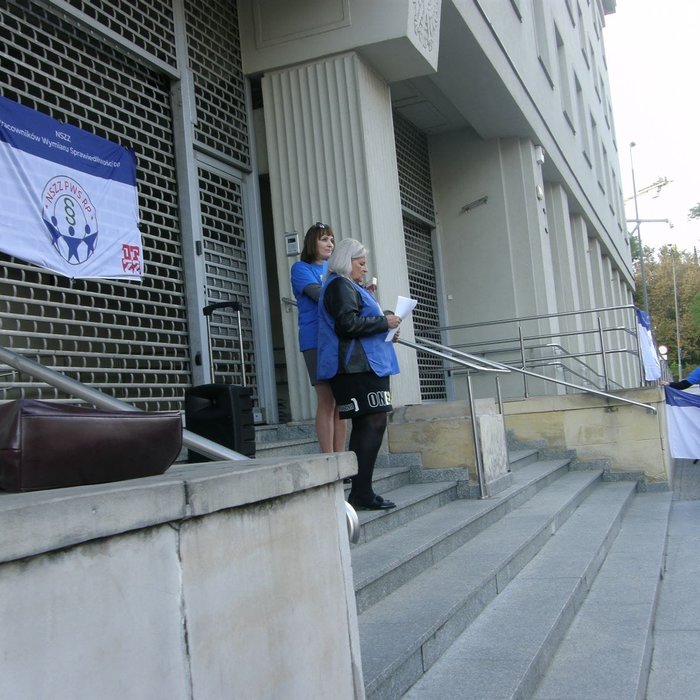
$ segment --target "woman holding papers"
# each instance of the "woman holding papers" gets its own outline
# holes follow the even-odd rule
[[[367,251],[359,241],[345,238],[338,244],[328,260],[328,276],[323,285],[319,302],[318,360],[317,379],[329,381],[341,418],[352,418],[352,430],[349,447],[357,455],[358,473],[353,479],[348,501],[356,508],[374,510],[391,509],[396,505],[373,492],[372,483],[375,462],[387,426],[387,415],[391,410],[390,375],[399,373],[397,357],[391,342],[386,342],[387,332],[400,326],[401,318],[393,313],[383,313],[372,293],[362,285],[367,271]]]

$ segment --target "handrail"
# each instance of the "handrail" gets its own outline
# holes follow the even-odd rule
[[[500,325],[525,321],[534,321],[552,318],[559,318],[569,316],[580,316],[586,314],[596,313],[629,309],[634,310],[635,306],[631,304],[622,305],[589,309],[548,314],[534,315],[488,321],[476,322],[464,324],[458,324],[450,326],[438,327],[430,329],[434,331],[445,331],[470,328],[475,328],[492,325]]]
[[[356,511],[348,501],[344,501],[346,512],[346,523],[348,531],[348,537],[350,542],[354,544],[359,541],[360,533],[360,525],[359,518]]]
[[[440,357],[479,371],[499,373],[506,373],[511,370],[507,366],[487,360],[484,358],[455,350],[449,347],[421,337],[416,337],[416,340],[435,349],[430,349],[422,345],[400,338],[396,341],[399,343],[417,350],[424,350],[435,356]],[[462,359],[454,357],[447,353],[457,353]],[[469,361],[464,358],[469,358]]]
[[[599,373],[592,367],[579,358],[581,357],[596,356],[597,353],[590,352],[573,354],[561,345],[555,343],[551,343],[547,345],[559,350],[564,354],[560,359],[568,359],[576,361],[585,368],[595,377],[599,379],[604,379],[604,376]],[[586,381],[590,381],[587,377],[583,376],[571,368],[566,366],[562,361],[550,364],[561,366],[564,371],[569,372],[577,376]],[[637,355],[633,351],[626,348],[622,348],[617,350],[607,351],[611,354],[616,353],[628,353]],[[625,388],[619,382],[612,380],[607,381],[621,389]],[[557,355],[552,357],[557,360]]]
[[[0,361],[35,378],[43,381],[69,394],[90,402],[100,408],[121,411],[140,411],[142,410],[126,402],[98,391],[45,366],[6,348],[0,347]],[[249,459],[248,457],[183,428],[183,444],[189,448],[195,448],[197,452],[213,459],[241,461]]]
[[[647,409],[656,414],[657,410],[654,406],[622,397],[616,396],[600,390],[575,384],[543,375],[520,368],[492,361],[482,360],[496,367],[498,367],[546,381],[573,388],[585,393],[589,393],[610,399],[642,407]],[[466,357],[473,358],[475,357],[454,349],[449,349],[457,355],[463,355]],[[420,349],[433,354],[439,354],[429,349],[416,346]],[[421,338],[421,341],[427,342],[431,345],[435,346],[439,344]]]
[[[0,347],[0,361],[13,368],[45,382],[69,394],[93,403],[97,407],[122,411],[141,411],[141,409],[89,387],[56,371],[46,367],[9,349]],[[193,448],[199,453],[216,460],[245,461],[250,458],[226,447],[183,428],[183,444],[189,448]],[[352,505],[345,501],[346,523],[350,542],[355,543],[359,542],[360,530],[359,518]]]
[[[510,372],[510,368],[480,357],[461,352],[422,337],[417,337],[414,339],[424,345],[399,338],[397,342],[405,346],[445,359],[449,361],[480,372],[490,372],[495,374],[499,408],[502,415],[503,409],[497,375]],[[467,397],[469,404],[470,414],[473,418],[470,422],[481,498],[487,498],[489,494],[485,474],[482,451],[474,417],[476,414],[470,375],[467,372]]]
[[[490,357],[509,352],[520,356],[519,366],[524,367],[534,366],[528,358],[538,350],[531,343],[548,339],[555,342],[562,338],[574,336],[580,338],[593,336],[595,340],[590,343],[596,346],[596,352],[572,353],[565,358],[565,362],[574,362],[576,357],[598,356],[603,379],[592,382],[607,393],[620,386],[620,382],[629,388],[657,383],[646,380],[636,308],[633,304],[619,304],[610,306],[482,321],[429,328],[430,332],[438,332],[455,347],[462,347],[474,352],[479,352]],[[635,363],[629,362],[626,356],[621,359],[622,365],[609,365],[612,357],[626,354],[636,359]],[[560,324],[556,321],[566,317],[573,317],[581,320],[576,322],[577,328],[569,328],[570,324]],[[461,342],[469,329],[478,329],[476,336],[471,342]],[[612,368],[623,370],[623,375],[613,382],[611,372]],[[529,396],[527,376],[523,375],[524,398]],[[628,349],[624,340],[628,337],[634,338],[634,347]],[[633,372],[637,368],[637,381],[630,381],[628,370]],[[517,332],[518,337],[499,337],[513,330]],[[659,358],[665,376],[668,372],[664,362]],[[549,322],[549,333],[539,322]],[[526,328],[534,332],[531,336],[524,333]],[[489,332],[489,326],[499,330]]]
[[[595,389],[578,385],[542,375],[519,368],[511,366],[511,370],[529,376],[548,381],[572,388],[577,389],[582,392],[594,394],[603,397],[642,407],[647,409],[656,414],[657,410],[654,406],[629,399],[624,398]]]

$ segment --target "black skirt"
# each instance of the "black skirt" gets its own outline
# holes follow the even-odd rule
[[[392,411],[390,387],[390,376],[380,377],[372,372],[365,373],[339,374],[329,380],[331,387],[341,418],[346,419],[373,413],[388,412]]]

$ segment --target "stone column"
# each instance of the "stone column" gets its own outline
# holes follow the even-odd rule
[[[545,200],[547,204],[547,215],[549,226],[553,260],[554,278],[559,313],[582,309],[575,251],[570,218],[568,198],[564,189],[560,184],[546,183],[545,188]],[[561,317],[560,322],[561,329],[571,332],[581,332],[584,327],[584,319],[578,315]],[[575,354],[582,352],[586,347],[581,335],[561,338],[561,345],[569,352]],[[585,374],[585,369],[581,362],[587,363],[586,357],[564,361],[565,366],[573,370],[578,374]],[[564,380],[581,384],[581,377],[564,374]]]
[[[590,239],[592,268],[596,293],[596,307],[601,308],[612,306],[616,303],[611,290],[612,268],[610,259],[604,252],[598,239]],[[617,379],[618,364],[614,357],[607,356],[606,360],[608,376],[613,379]],[[601,314],[603,327],[609,327],[614,325],[616,320],[614,312],[605,312]],[[610,334],[604,334],[604,340],[609,348],[611,338],[606,337]]]
[[[585,219],[580,215],[572,215],[571,220],[571,226],[573,247],[576,263],[579,294],[582,309],[593,309],[597,306],[593,276],[593,270],[591,262],[591,242],[588,236],[588,227]],[[584,339],[584,347],[587,352],[595,352],[598,347],[596,333],[589,333],[597,328],[597,314],[586,314],[584,320],[584,327],[588,332]],[[600,356],[589,356],[586,361],[598,375],[602,372],[602,365],[600,361]]]

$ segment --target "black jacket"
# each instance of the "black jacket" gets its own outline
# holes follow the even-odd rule
[[[388,331],[388,321],[385,315],[365,317],[361,315],[362,303],[362,298],[350,281],[342,277],[337,277],[328,284],[324,294],[324,306],[334,321],[334,329],[339,341],[339,359],[338,374],[351,374],[372,371],[361,343],[352,341],[358,338]]]

